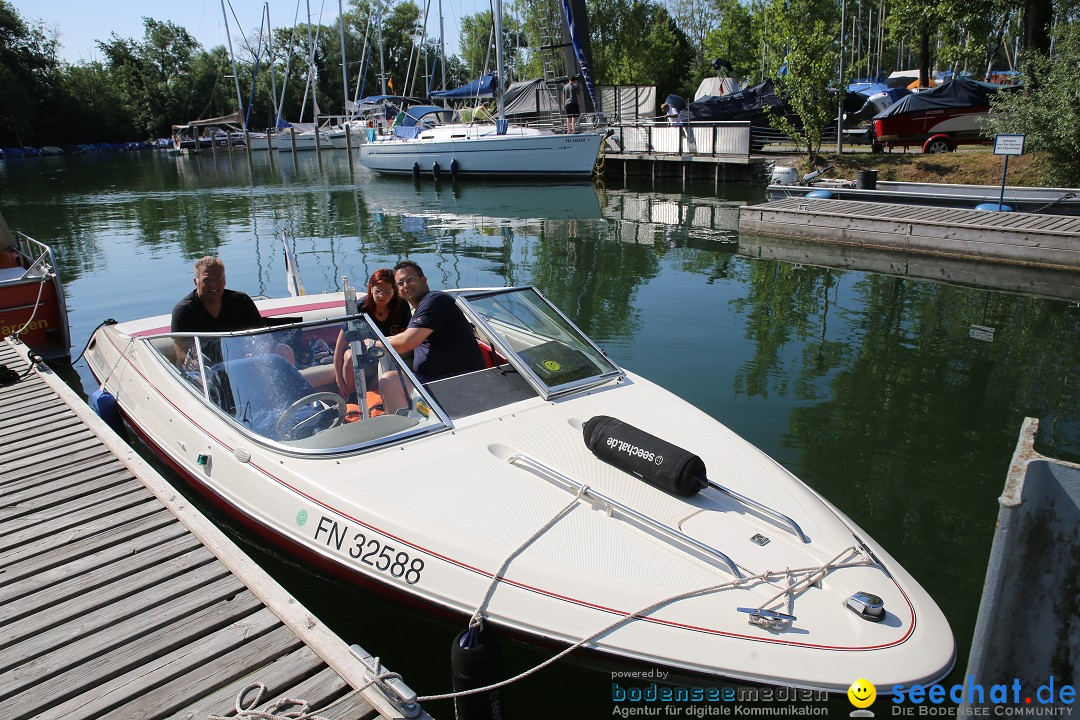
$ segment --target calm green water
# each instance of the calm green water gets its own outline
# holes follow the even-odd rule
[[[282,237],[295,247],[308,293],[340,289],[343,274],[362,287],[367,274],[407,256],[421,263],[434,288],[532,284],[540,288],[620,364],[651,378],[721,420],[815,487],[884,545],[930,591],[950,619],[958,644],[958,679],[966,661],[1004,477],[1024,416],[1041,418],[1040,450],[1058,456],[1080,459],[1080,311],[1069,303],[867,273],[745,258],[736,253],[737,204],[762,200],[761,188],[701,186],[698,197],[675,188],[489,184],[434,186],[374,177],[358,166],[351,175],[343,152],[325,154],[321,170],[311,152],[294,159],[260,152],[249,163],[244,154],[180,158],[147,153],[0,161],[0,208],[11,226],[54,246],[65,282],[76,353],[100,321],[164,314],[191,288],[191,260],[217,253],[226,261],[229,286],[256,295],[285,295]],[[433,618],[318,578],[256,549],[256,554],[277,578],[348,641],[364,644],[424,695],[449,690],[448,647],[461,622]],[[510,717],[610,717],[611,666],[574,660],[549,669],[504,693]],[[509,646],[506,672],[517,672],[547,657],[548,650]],[[995,328],[992,343],[970,337],[972,324]],[[82,362],[71,380],[92,391],[93,381]],[[435,717],[453,717],[448,702],[428,705]],[[850,711],[845,699],[834,711]]]

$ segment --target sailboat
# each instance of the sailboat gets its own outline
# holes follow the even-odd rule
[[[564,134],[545,129],[508,124],[505,116],[502,89],[503,61],[501,0],[495,0],[493,10],[495,27],[498,115],[495,123],[462,123],[455,117],[445,120],[450,113],[443,108],[433,108],[426,114],[411,113],[414,123],[408,126],[395,127],[393,134],[376,138],[360,147],[360,162],[366,167],[381,173],[412,175],[416,177],[423,173],[431,173],[436,179],[445,173],[451,176],[531,176],[588,177],[593,171],[597,155],[606,135],[602,132]]]

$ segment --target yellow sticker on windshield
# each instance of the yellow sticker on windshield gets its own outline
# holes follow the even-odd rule
[[[542,363],[544,368],[551,372],[557,372],[561,370],[561,365],[557,362],[553,360],[547,360]]]
[[[431,408],[425,403],[421,400],[418,400],[416,404],[416,410],[420,413],[426,418],[430,416]]]

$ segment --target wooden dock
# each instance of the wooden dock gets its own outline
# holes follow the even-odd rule
[[[104,718],[207,718],[210,714],[233,715],[239,692],[252,683],[261,682],[268,689],[256,709],[265,710],[282,697],[302,699],[318,714],[331,719],[427,717],[417,705],[398,707],[377,689],[367,687],[368,669],[348,646],[275,582],[115,435],[61,379],[46,369],[0,387],[0,508],[0,715],[4,720]],[[6,341],[0,341],[0,362],[22,375],[27,367],[24,356]],[[247,694],[244,709],[253,704],[254,693]]]
[[[781,200],[740,208],[739,235],[746,233],[810,239],[819,241],[916,253],[1080,271],[1080,217],[1019,213],[1002,213],[950,208],[814,198],[786,198]]]

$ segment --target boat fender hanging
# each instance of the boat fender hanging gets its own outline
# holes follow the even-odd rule
[[[439,180],[441,176],[441,168],[438,162],[434,162],[432,166],[432,175],[435,180]]]
[[[418,162],[414,162],[412,166],[412,174],[415,179],[419,179],[420,175],[420,167]]]
[[[451,662],[453,689],[457,692],[483,687],[499,682],[502,678],[502,666],[501,649],[496,635],[489,625],[470,626],[454,638],[451,651]],[[499,689],[454,698],[456,720],[499,720],[503,717]]]
[[[115,397],[109,392],[103,388],[99,388],[90,395],[88,403],[93,411],[117,434],[123,436],[124,430],[122,420]]]
[[[667,491],[686,497],[694,495],[708,485],[706,468],[699,456],[617,419],[609,416],[595,416],[585,423],[583,430],[585,444],[600,459]]]
[[[458,174],[460,167],[458,162],[456,159],[452,159],[450,166],[450,173],[452,178],[456,178]]]

